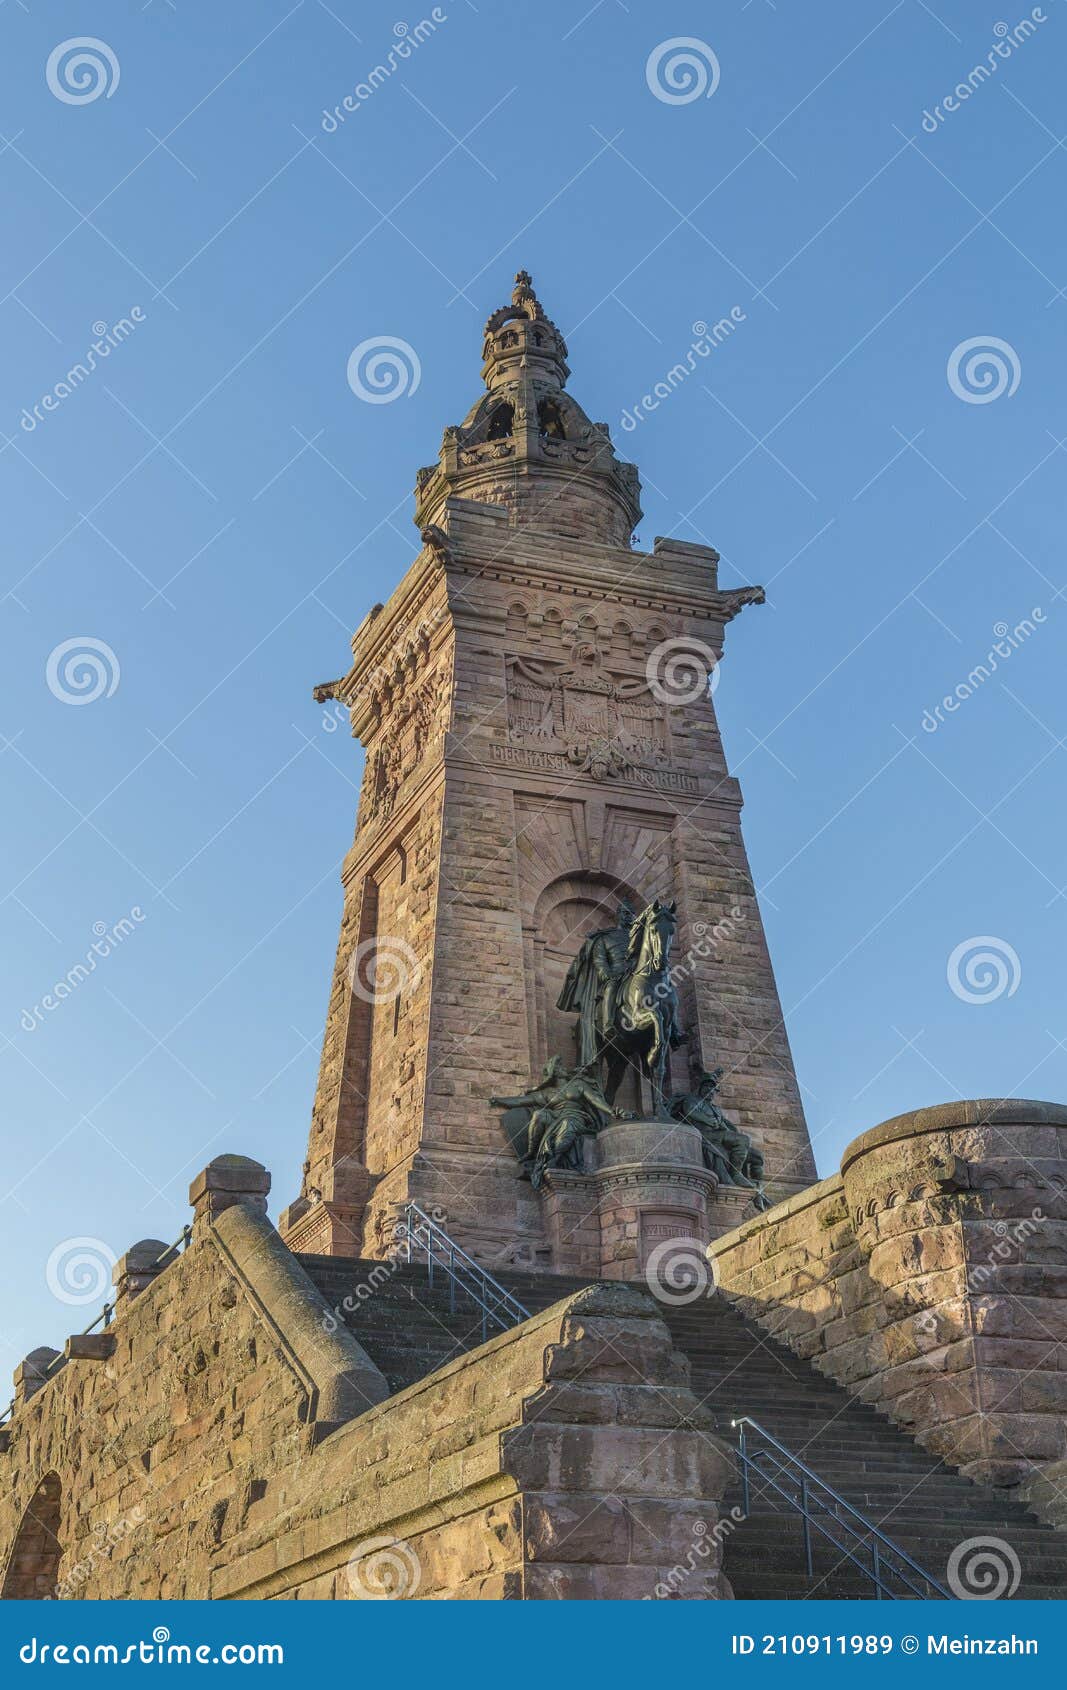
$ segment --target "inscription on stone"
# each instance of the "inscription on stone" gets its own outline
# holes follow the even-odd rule
[[[519,746],[494,744],[490,746],[490,757],[496,763],[537,772],[557,774],[575,774],[575,763],[564,752],[538,751]],[[646,787],[669,792],[696,794],[699,789],[697,779],[680,771],[664,768],[648,769],[622,759],[614,770],[615,777]]]

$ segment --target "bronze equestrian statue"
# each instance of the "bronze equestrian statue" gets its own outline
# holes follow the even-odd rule
[[[670,958],[677,921],[676,903],[654,900],[637,913],[624,899],[613,926],[596,930],[582,944],[566,976],[556,1007],[577,1016],[577,1064],[569,1069],[556,1054],[544,1066],[540,1080],[514,1097],[493,1096],[489,1103],[504,1110],[503,1125],[523,1168],[523,1176],[539,1187],[548,1168],[582,1170],[584,1141],[613,1120],[633,1118],[614,1104],[622,1081],[631,1066],[649,1082],[653,1118],[678,1120],[699,1130],[705,1163],[722,1184],[752,1189],[757,1209],[768,1207],[763,1191],[763,1156],[750,1138],[731,1123],[714,1100],[723,1069],[708,1072],[695,1063],[690,1091],[671,1098],[667,1082],[669,1052],[684,1043]]]
[[[636,915],[624,901],[616,927],[595,932],[584,942],[567,975],[556,1007],[579,1014],[578,1041],[580,1065],[604,1070],[603,1094],[612,1105],[628,1067],[632,1066],[649,1081],[653,1116],[664,1116],[668,1106],[667,1073],[669,1052],[685,1041],[678,1021],[678,1002],[668,962],[677,922],[676,902],[667,904],[656,899]]]

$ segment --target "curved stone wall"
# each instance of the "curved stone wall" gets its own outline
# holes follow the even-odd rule
[[[1038,1469],[1067,1458],[1067,1107],[1025,1100],[965,1100],[897,1116],[856,1139],[844,1154],[841,1174],[770,1210],[709,1247],[722,1290],[798,1353],[911,1431],[927,1447],[974,1478],[1002,1485],[1030,1483]]]

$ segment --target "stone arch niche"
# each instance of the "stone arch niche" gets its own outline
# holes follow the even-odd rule
[[[53,1598],[56,1592],[62,1549],[60,1537],[62,1492],[59,1477],[53,1471],[42,1479],[22,1518],[11,1552],[0,1593],[0,1600],[41,1600]]]
[[[530,1046],[537,1073],[550,1056],[559,1054],[569,1066],[576,1061],[576,1017],[558,1009],[556,1003],[572,960],[585,939],[593,932],[615,925],[620,900],[625,899],[635,908],[642,908],[646,898],[634,887],[606,873],[579,871],[554,879],[537,898],[531,926],[526,931],[526,973],[529,984]],[[637,1108],[636,1084],[627,1079],[617,1100],[622,1107]]]

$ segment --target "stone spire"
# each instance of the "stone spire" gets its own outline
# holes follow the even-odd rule
[[[511,302],[490,315],[485,329],[482,376],[487,390],[459,425],[445,429],[439,462],[418,472],[415,519],[420,528],[438,524],[445,500],[454,497],[505,506],[512,524],[615,546],[627,545],[641,516],[637,468],[616,458],[606,423],[593,423],[564,387],[569,373],[566,342],[537,299],[528,271],[517,272]]]

